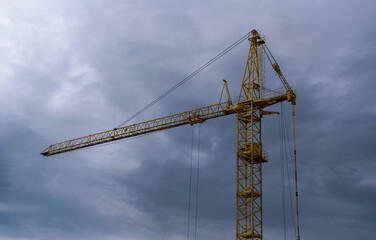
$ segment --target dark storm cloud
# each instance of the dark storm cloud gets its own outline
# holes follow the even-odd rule
[[[37,154],[51,143],[112,128],[165,91],[254,27],[261,30],[289,82],[298,91],[297,126],[301,227],[303,239],[337,239],[372,238],[375,234],[375,139],[375,49],[373,41],[375,34],[375,4],[371,1],[321,1],[280,3],[276,1],[255,3],[247,1],[227,2],[222,1],[192,2],[160,1],[109,1],[55,2],[39,1],[21,4],[7,1],[1,11],[0,50],[2,54],[0,72],[0,130],[0,239],[186,239],[191,130],[190,125],[119,143],[45,158]],[[235,115],[205,122],[201,127],[200,174],[198,225],[198,238],[233,239],[235,230],[235,160],[236,128]],[[233,99],[238,93],[248,46],[243,44],[152,108],[136,120],[149,119],[216,103],[219,99],[222,78],[228,79]],[[265,150],[269,151],[270,162],[264,166],[264,209],[265,239],[281,237],[282,231],[281,190],[277,115],[265,119],[263,137]],[[270,68],[267,72],[269,88],[280,86]],[[289,236],[293,237],[292,224],[288,215]],[[195,141],[197,145],[198,126],[194,127]]]

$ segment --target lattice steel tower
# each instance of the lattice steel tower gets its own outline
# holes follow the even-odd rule
[[[245,111],[237,112],[237,221],[236,225],[237,239],[251,238],[252,239],[262,239],[262,163],[267,161],[262,149],[261,132],[261,126],[262,108],[254,101],[261,99],[261,84],[262,80],[260,75],[260,65],[258,53],[258,45],[265,43],[259,36],[257,31],[253,30],[250,39],[250,47],[238,101],[238,105],[245,101],[250,101],[250,105],[246,106]]]

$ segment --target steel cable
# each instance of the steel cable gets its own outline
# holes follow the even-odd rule
[[[284,157],[283,138],[282,122],[282,118],[279,114],[279,129],[280,145],[281,173],[281,181],[282,207],[282,214],[283,230],[284,240],[286,240],[286,213],[285,194],[285,176]]]
[[[201,125],[199,124],[198,136],[198,140],[197,161],[197,167],[196,190],[196,201],[195,218],[195,224],[194,235],[194,239],[196,240],[197,234],[197,227],[198,205],[199,187],[199,176],[200,158],[200,147]]]
[[[292,194],[291,187],[289,166],[290,166],[288,159],[289,159],[287,148],[289,150],[290,154],[290,159],[292,163],[292,157],[291,150],[290,139],[288,135],[288,131],[286,117],[285,110],[282,102],[281,104],[281,109],[282,129],[283,148],[284,150],[284,160],[286,161],[286,165],[288,184],[289,198],[290,202],[291,216],[294,228],[295,236],[297,235],[296,231],[296,227],[294,210],[292,200]]]
[[[248,38],[249,34],[248,32],[247,34],[242,37],[213,58],[196,70],[185,78],[175,85],[158,97],[138,111],[130,117],[117,126],[117,128],[122,127],[133,119],[158,102],[169,94],[176,89],[192,78],[203,70],[223,56],[241,43]]]
[[[191,201],[191,197],[192,179],[192,175],[193,159],[193,155],[194,137],[194,126],[192,126],[191,146],[191,156],[190,163],[189,180],[189,189],[188,204],[188,208],[187,225],[187,240],[189,240],[190,224],[190,215]]]

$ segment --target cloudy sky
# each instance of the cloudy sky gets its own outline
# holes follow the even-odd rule
[[[192,126],[186,126],[168,130],[110,145],[47,157],[38,154],[50,144],[113,128],[251,30],[257,29],[266,36],[267,42],[290,84],[296,89],[298,98],[296,107],[301,233],[302,239],[372,239],[376,233],[376,96],[376,13],[376,3],[372,1],[277,0],[189,1],[51,0],[14,1],[0,0],[0,240],[101,239],[110,240],[187,239],[189,176],[191,154]],[[197,239],[235,239],[235,168],[236,116],[227,116],[193,127],[193,170],[197,164],[198,131],[200,130],[200,166]],[[223,79],[227,79],[233,98],[238,94],[249,44],[243,41],[238,47],[137,118],[136,122],[213,104],[218,102]],[[279,116],[267,116],[264,123],[264,149],[269,152],[269,163],[264,165],[264,239],[283,239],[283,228]],[[288,188],[286,188],[286,228],[288,239],[294,239]],[[279,87],[278,80],[270,68],[266,72],[268,87]],[[191,210],[195,208],[195,181],[193,181]],[[190,237],[194,235],[194,210],[190,222]],[[291,107],[285,103],[286,114],[291,115]],[[288,125],[291,133],[291,118],[287,116]]]

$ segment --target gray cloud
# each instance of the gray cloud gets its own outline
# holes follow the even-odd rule
[[[257,3],[246,1],[186,1],[182,2],[170,1],[58,1],[53,3],[41,0],[21,3],[6,1],[0,12],[0,142],[0,239],[186,239],[191,130],[189,125],[118,143],[45,158],[38,153],[50,144],[114,127],[253,28],[261,30],[289,82],[298,91],[297,126],[301,227],[302,239],[345,239],[372,238],[375,234],[376,213],[375,164],[375,76],[375,4],[371,1],[335,1],[287,2],[269,1]],[[234,239],[235,227],[235,198],[236,168],[235,163],[236,125],[235,115],[205,122],[201,127],[200,175],[198,215],[198,238]],[[236,98],[243,72],[248,45],[244,43],[141,116],[136,121],[145,120],[216,103],[219,99],[222,78],[228,79],[232,97]],[[265,238],[278,238],[283,234],[279,150],[278,116],[268,116],[264,121],[264,146],[271,160],[264,166],[264,210]],[[267,83],[270,88],[280,85],[270,67],[267,71]],[[294,236],[287,197],[287,215],[288,237]],[[198,126],[194,127],[196,145]]]

